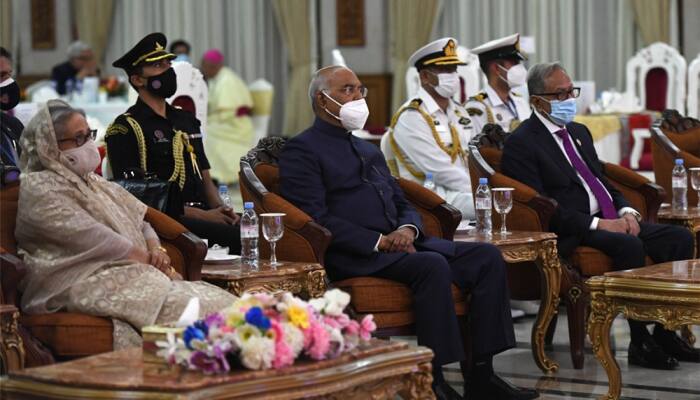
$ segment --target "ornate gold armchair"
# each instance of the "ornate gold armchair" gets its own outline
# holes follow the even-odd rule
[[[530,187],[502,174],[500,170],[500,163],[505,136],[489,132],[493,128],[486,125],[483,133],[474,137],[469,146],[469,169],[474,191],[479,177],[488,177],[491,187],[515,187],[513,208],[509,216],[509,228],[525,231],[548,231],[549,223],[558,206],[556,201],[540,194]],[[590,300],[588,290],[584,282],[589,277],[603,274],[612,270],[612,260],[604,254],[590,247],[580,246],[569,259],[562,259],[562,276],[560,295],[567,309],[571,357],[575,368],[579,370],[583,367],[584,355],[583,351],[586,332],[585,328]],[[605,174],[608,179],[642,215],[646,221],[654,221],[664,195],[664,190],[640,175],[617,165],[605,163]],[[528,268],[517,268],[509,270],[510,286],[513,298],[531,298],[539,292],[538,276],[533,269],[531,274]],[[551,321],[546,341],[551,342],[557,319]],[[522,270],[518,273],[510,273],[516,269]],[[494,212],[493,219],[498,218]]]
[[[284,237],[277,244],[277,255],[281,260],[316,262],[323,265],[325,252],[332,238],[329,231],[315,222],[305,213],[278,195],[279,191],[277,156],[285,141],[281,138],[269,137],[261,140],[256,148],[250,151],[241,163],[240,178],[240,189],[244,201],[252,201],[255,205],[256,212],[286,212]],[[414,318],[412,308],[412,295],[409,286],[385,279],[369,277],[359,277],[340,281],[331,282],[333,286],[348,292],[351,296],[351,309],[360,317],[366,314],[373,314],[377,327],[376,335],[380,337],[415,334]],[[399,179],[399,183],[409,201],[413,204],[422,216],[425,231],[427,235],[451,239],[461,218],[460,213],[435,194],[412,182]],[[463,319],[467,311],[467,302],[464,296],[454,284],[452,289],[457,315]],[[466,329],[462,329],[466,349],[470,349]],[[268,257],[268,246],[262,245],[261,250],[261,257]]]

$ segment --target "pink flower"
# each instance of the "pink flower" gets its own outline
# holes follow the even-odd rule
[[[273,368],[278,369],[287,366],[294,364],[294,355],[290,347],[282,340],[277,340],[275,344],[275,356],[272,364]],[[278,337],[282,337],[279,334]]]
[[[341,328],[345,328],[350,322],[351,320],[347,314],[343,313],[336,317],[336,320]]]
[[[348,324],[345,327],[345,334],[350,335],[358,335],[360,330],[360,325],[357,321],[353,320],[350,320]]]
[[[373,315],[368,313],[362,320],[360,326],[360,336],[363,341],[367,341],[371,339],[371,333],[376,330],[376,325],[373,320]]]
[[[323,323],[330,327],[335,329],[340,328],[340,325],[337,320],[333,317],[330,317],[327,316],[323,317]]]
[[[307,339],[309,344],[305,346],[307,354],[314,360],[321,360],[325,358],[330,348],[330,335],[322,324],[314,321],[307,331],[309,330]]]

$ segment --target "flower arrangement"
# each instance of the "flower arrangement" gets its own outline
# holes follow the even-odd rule
[[[321,360],[336,357],[370,340],[371,334],[376,328],[372,315],[367,315],[359,322],[351,319],[343,311],[351,299],[349,295],[336,288],[325,293],[323,297],[306,302],[288,293],[278,298],[263,293],[245,294],[226,309],[210,315],[186,327],[181,339],[171,332],[167,334],[167,340],[154,342],[158,348],[157,356],[164,358],[171,365],[181,365],[210,374],[228,372],[233,366],[240,365],[251,370],[277,369],[292,365],[296,359],[304,356],[314,360]]]

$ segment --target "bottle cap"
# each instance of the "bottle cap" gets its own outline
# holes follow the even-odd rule
[[[433,179],[433,173],[431,172],[427,172],[426,174],[426,178],[429,179]]]
[[[228,191],[228,189],[227,185],[221,184],[223,185],[220,185],[218,189],[219,189],[219,192]]]
[[[488,184],[488,178],[482,177],[483,178],[479,178],[479,184],[482,185]]]
[[[679,159],[675,159],[675,165],[682,165],[684,164],[684,160],[681,158],[677,158]]]
[[[245,202],[244,205],[244,209],[253,209],[254,207],[254,203],[252,202]]]

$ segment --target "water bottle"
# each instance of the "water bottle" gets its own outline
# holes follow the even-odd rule
[[[425,179],[423,185],[426,189],[427,189],[434,192],[435,190],[435,185],[433,177],[433,173],[429,172],[425,174]]]
[[[219,186],[219,196],[224,206],[230,208],[232,207],[232,203],[227,186],[223,184]]]
[[[491,191],[488,185],[488,178],[479,178],[479,184],[476,190],[475,197],[476,226],[477,232],[482,234],[491,235],[492,229],[492,221],[491,217],[492,203],[492,198]]]
[[[675,165],[672,171],[672,207],[674,211],[687,211],[687,173],[684,167],[684,159],[675,159]]]
[[[244,211],[240,219],[241,255],[242,264],[246,266],[257,268],[259,255],[258,250],[259,224],[257,215],[254,209],[254,204],[251,202],[244,202]]]

